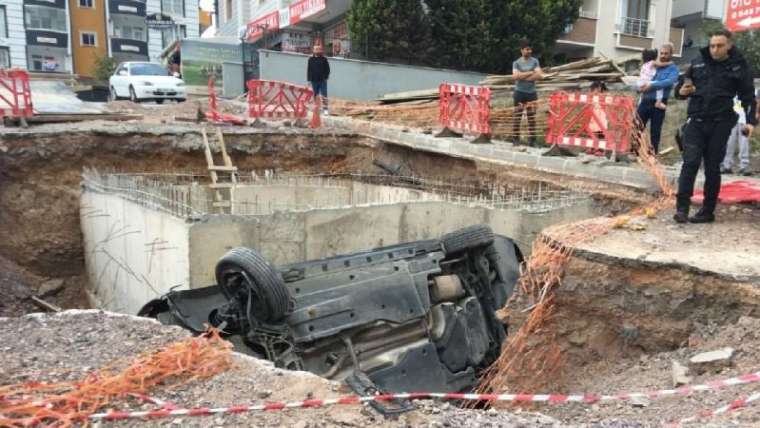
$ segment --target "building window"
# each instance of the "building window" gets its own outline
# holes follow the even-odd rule
[[[93,32],[82,32],[80,33],[81,41],[81,45],[84,46],[97,46],[97,33]]]
[[[94,8],[93,0],[79,0],[79,6],[82,8]]]
[[[187,38],[187,32],[186,25],[180,25],[180,26],[161,30],[162,44],[162,49],[168,48],[167,47],[176,40]]]
[[[31,55],[32,63],[32,70],[36,71],[53,72],[61,71],[59,59],[53,56],[43,55],[38,55],[35,54]]]
[[[7,47],[0,47],[0,68],[10,68],[11,64],[10,53],[10,49]]]
[[[128,39],[146,42],[146,34],[145,27],[143,26],[124,25],[124,24],[119,25],[115,23],[114,26],[113,37],[117,38]]]
[[[184,0],[161,0],[162,13],[163,12],[172,16],[185,16],[185,7]]]
[[[225,21],[229,21],[232,19],[233,13],[232,14],[233,6],[233,0],[225,0]]]
[[[32,5],[26,5],[25,8],[26,25],[27,29],[45,30],[63,32],[67,32],[66,19],[66,13],[65,9],[61,9],[49,7]]]
[[[7,21],[6,6],[2,5],[0,5],[0,37],[4,37],[7,38],[9,37],[8,32]]]

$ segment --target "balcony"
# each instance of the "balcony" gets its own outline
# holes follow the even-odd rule
[[[654,33],[650,20],[628,17],[622,17],[617,29],[621,34],[629,36],[653,38]]]
[[[596,41],[597,20],[594,14],[588,13],[588,16],[584,16],[582,12],[581,16],[572,24],[567,27],[564,34],[556,41],[559,43],[580,45],[585,46],[590,45],[594,45]]]
[[[118,14],[131,15],[145,17],[146,15],[146,5],[145,1],[135,0],[111,0],[107,3],[109,4],[109,12],[111,15]]]

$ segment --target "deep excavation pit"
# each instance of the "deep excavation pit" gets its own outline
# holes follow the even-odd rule
[[[199,128],[156,126],[105,127],[95,124],[91,130],[76,131],[67,127],[46,126],[30,131],[15,130],[4,134],[0,143],[0,261],[8,266],[0,284],[11,299],[3,299],[0,316],[35,310],[24,296],[30,292],[9,287],[20,282],[36,294],[41,283],[51,279],[63,279],[64,289],[45,298],[64,307],[83,307],[89,304],[85,290],[97,291],[105,286],[92,271],[87,273],[82,225],[119,214],[127,224],[133,219],[126,208],[114,208],[114,200],[94,203],[88,196],[110,197],[130,207],[165,214],[179,205],[146,202],[146,198],[129,197],[130,190],[106,190],[101,185],[143,181],[130,189],[144,192],[145,179],[160,187],[203,185],[208,183]],[[580,187],[591,197],[583,202],[556,206],[523,214],[537,220],[513,230],[506,219],[498,232],[514,234],[523,252],[528,253],[534,236],[547,225],[624,212],[648,197],[625,187],[597,183],[416,151],[356,135],[275,130],[232,130],[225,134],[228,152],[243,176],[253,184],[253,172],[264,182],[268,170],[281,177],[307,177],[339,181],[348,187],[363,184],[389,186],[395,192],[414,192],[428,204],[442,203],[430,195],[447,193],[469,199],[453,207],[493,204],[493,193],[508,195],[568,192],[574,200]],[[740,316],[757,316],[757,278],[705,273],[690,267],[579,251],[569,265],[564,286],[558,295],[556,321],[567,366],[579,368],[602,360],[611,361],[675,349],[683,345],[701,323],[725,324],[736,321]],[[390,240],[332,242],[309,253],[308,244],[271,245],[261,240],[260,231],[245,230],[250,213],[198,238],[209,245],[209,254],[199,255],[187,250],[185,271],[178,274],[160,261],[162,257],[177,249],[154,236],[140,242],[139,248],[121,248],[125,253],[153,254],[156,258],[140,268],[158,275],[144,281],[143,293],[130,302],[91,293],[90,299],[103,306],[132,312],[142,299],[183,283],[193,286],[209,281],[208,273],[221,252],[233,246],[258,243],[278,261],[320,257],[394,242]],[[401,221],[394,223],[396,241],[423,238],[442,232],[442,227],[462,226],[495,217],[483,213],[458,222],[447,217],[415,226],[414,230],[399,228]],[[173,224],[184,230],[210,228],[224,220],[203,209],[174,216]],[[124,240],[136,234],[135,229],[112,224],[99,232]],[[325,236],[333,226],[330,210],[340,203],[315,204],[315,215],[326,215],[323,225]],[[408,200],[366,201],[377,210],[409,201]],[[270,229],[272,240],[290,237],[290,227]],[[579,381],[572,376],[554,384],[555,389],[571,389]],[[388,174],[388,168],[398,171],[398,177],[382,182],[367,178]],[[130,266],[119,280],[113,273],[108,288],[136,272]],[[90,168],[90,184],[81,185],[84,168]],[[165,218],[151,225],[157,231],[168,224]],[[448,191],[436,192],[432,183],[442,183]],[[265,213],[275,219],[295,214]],[[112,268],[123,256],[112,255]],[[300,213],[314,208],[295,206]],[[422,216],[446,209],[439,206]]]

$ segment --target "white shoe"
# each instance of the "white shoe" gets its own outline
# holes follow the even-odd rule
[[[329,111],[327,109],[323,109],[322,111],[322,115],[325,116],[329,116]]]

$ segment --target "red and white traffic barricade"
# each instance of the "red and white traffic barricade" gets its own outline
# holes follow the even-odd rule
[[[444,130],[437,136],[459,136],[463,133],[478,134],[479,136],[474,142],[490,142],[491,129],[489,124],[490,112],[491,90],[486,87],[444,83],[439,86],[439,121]]]
[[[260,80],[251,80],[247,82],[248,88],[248,105],[249,117],[255,119],[261,118],[284,119],[302,119],[307,117],[309,104],[314,96],[313,91],[309,88],[283,82]]]
[[[210,121],[220,123],[227,123],[237,125],[245,125],[246,123],[245,119],[233,115],[221,113],[218,110],[218,102],[216,93],[215,80],[211,77],[208,82],[209,110],[206,114],[206,118]]]
[[[550,98],[550,107],[546,139],[547,143],[554,145],[580,148],[586,150],[608,152],[612,153],[613,157],[618,153],[624,153],[630,150],[633,136],[635,117],[635,102],[633,97],[621,95],[555,92]]]
[[[29,74],[23,70],[12,70],[0,69],[0,116],[3,120],[7,118],[24,120],[33,115],[33,110],[29,78]]]

